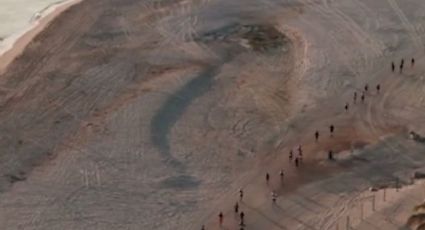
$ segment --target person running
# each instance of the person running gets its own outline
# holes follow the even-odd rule
[[[277,199],[277,195],[273,190],[272,195],[272,201],[275,205]]]
[[[330,135],[333,136],[334,130],[335,129],[334,125],[330,125],[329,130],[330,128]]]
[[[364,102],[365,98],[365,96],[366,95],[362,94],[361,99],[362,102]]]
[[[392,72],[396,71],[395,70],[395,65],[393,61],[391,64]]]
[[[239,206],[237,201],[234,206],[234,210],[236,214],[237,213],[239,212]]]
[[[400,72],[401,74],[403,69],[404,63],[404,59],[401,59],[400,68]]]
[[[266,173],[266,182],[268,185],[270,178],[270,177],[269,173]]]
[[[355,105],[357,98],[357,92],[354,92],[354,94],[353,99]]]
[[[240,201],[242,201],[244,194],[242,189],[239,190],[239,195]]]
[[[368,90],[368,84],[366,84],[364,88],[365,92],[369,91]]]
[[[222,212],[220,212],[218,216],[219,218],[219,222],[220,226],[222,226],[224,217]]]
[[[345,106],[346,107],[344,107],[346,112],[348,112],[349,108],[349,104],[347,102]]]
[[[299,161],[298,157],[296,157],[294,163],[295,161],[295,166],[298,167],[299,165]]]
[[[240,226],[244,226],[244,217],[245,215],[243,211],[241,211],[240,216]]]
[[[284,173],[282,169],[279,174],[281,179],[281,182],[283,182],[284,178]]]
[[[301,145],[300,145],[298,149],[298,160],[300,164],[302,162],[303,152]]]
[[[315,138],[316,142],[317,142],[319,137],[319,133],[317,130],[315,133]]]
[[[328,154],[328,158],[329,160],[333,160],[333,154],[332,150],[329,150]]]
[[[292,161],[293,157],[293,150],[291,149],[289,153],[289,160]]]
[[[380,92],[380,84],[377,84],[376,88],[378,95]]]
[[[411,60],[411,67],[414,67],[415,61],[415,59],[413,57]]]

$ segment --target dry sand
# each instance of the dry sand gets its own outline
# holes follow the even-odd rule
[[[0,73],[4,73],[4,72],[7,67],[16,57],[20,55],[28,44],[52,21],[59,15],[67,9],[72,6],[82,1],[80,0],[74,0],[72,1],[68,1],[53,7],[55,7],[52,12],[36,21],[35,26],[28,31],[23,35],[17,39],[14,43],[12,48],[4,52],[0,57]]]
[[[245,196],[240,208],[246,213],[246,229],[399,229],[404,227],[415,205],[420,204],[424,196],[422,181],[410,179],[413,172],[423,170],[425,146],[419,139],[409,139],[409,130],[425,135],[423,61],[425,4],[420,0],[403,1],[399,0],[261,0],[228,1],[216,0],[173,0],[151,1],[123,0],[85,0],[61,14],[30,42],[24,51],[0,77],[0,175],[0,229],[200,229],[204,223],[208,229],[238,229],[238,219],[233,212],[239,189],[243,188]],[[303,146],[303,162],[298,169],[288,158],[288,151]],[[390,63],[405,58],[405,71],[401,74],[391,72]],[[224,225],[220,228],[217,215],[221,211],[225,214]],[[366,83],[369,87],[364,103],[359,100]],[[329,149],[335,152],[335,161],[326,160]],[[271,202],[271,191],[278,193],[277,204]],[[277,176],[282,168],[285,172],[284,183]],[[337,127],[332,138],[329,133],[331,123]],[[315,143],[313,133],[320,130],[319,141]],[[357,104],[352,103],[353,92],[358,92]],[[410,67],[410,57],[416,57],[416,66]],[[265,175],[271,173],[271,181],[266,185]],[[349,112],[343,110],[347,101],[350,105]],[[378,83],[382,88],[379,94],[375,88]],[[368,191],[372,186],[379,189],[374,192]]]

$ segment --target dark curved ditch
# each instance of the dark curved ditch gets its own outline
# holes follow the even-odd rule
[[[180,118],[192,101],[208,92],[213,84],[214,77],[220,71],[222,64],[230,62],[234,58],[243,52],[253,51],[263,55],[278,51],[284,51],[285,45],[289,44],[289,40],[272,26],[268,25],[248,25],[232,24],[216,30],[207,32],[194,39],[195,41],[203,43],[208,46],[213,47],[216,52],[222,55],[222,59],[221,63],[208,67],[180,89],[168,97],[164,104],[162,105],[152,119],[151,124],[151,139],[153,143],[159,150],[165,163],[184,172],[184,164],[172,156],[169,141],[169,134],[171,129]],[[248,41],[248,47],[243,45],[243,41]]]
[[[170,147],[168,139],[168,136],[171,129],[194,99],[203,95],[210,89],[214,77],[219,69],[219,66],[218,66],[208,68],[196,77],[190,81],[182,88],[170,96],[168,98],[158,111],[151,121],[151,128],[152,142],[160,151],[166,163],[176,168],[183,169],[183,164],[173,157],[170,152]]]

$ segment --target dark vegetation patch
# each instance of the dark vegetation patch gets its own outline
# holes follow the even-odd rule
[[[226,43],[237,42],[240,44],[242,44],[244,40],[248,42],[249,47],[255,51],[259,52],[282,51],[285,46],[289,44],[289,39],[280,32],[273,26],[269,25],[264,25],[260,24],[254,25],[249,25],[231,24],[212,31],[207,32],[194,40],[206,43],[213,43],[222,42]]]
[[[8,181],[8,182],[12,184],[17,182],[26,180],[26,176],[24,172],[23,173],[22,171],[17,174],[6,174],[5,176]]]
[[[255,51],[265,52],[274,51],[272,50],[282,49],[289,41],[287,38],[272,26],[266,25],[265,26],[261,25],[256,25],[252,26],[249,26],[250,30],[244,34],[244,38],[248,40],[250,45]]]

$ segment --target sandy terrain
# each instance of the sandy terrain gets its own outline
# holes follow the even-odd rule
[[[398,229],[404,228],[415,206],[424,198],[423,181],[411,179],[412,172],[425,170],[425,147],[421,135],[425,135],[423,61],[425,4],[420,0],[246,0],[242,1],[202,0],[164,0],[148,1],[126,0],[85,0],[65,11],[37,36],[0,77],[0,175],[0,229],[200,229],[204,223],[207,229],[240,229],[232,207],[238,199],[238,189],[243,188],[245,195],[240,207],[246,214],[245,229]],[[299,145],[303,147],[303,162],[297,169],[288,157],[289,151]],[[405,71],[391,73],[391,60],[398,66],[401,58],[405,59]],[[359,100],[366,83],[369,87],[364,103]],[[329,149],[335,151],[335,161],[326,160]],[[224,225],[219,227],[217,214],[224,212]],[[272,190],[278,194],[276,205],[270,200]],[[286,172],[283,184],[278,174],[282,169]],[[332,123],[336,128],[332,138],[328,130]],[[313,140],[316,129],[320,131],[319,142]],[[418,138],[409,138],[411,129],[418,133]],[[352,104],[354,91],[358,93],[357,104]],[[410,57],[416,57],[416,66],[410,66]],[[269,184],[264,180],[267,172],[272,176]],[[346,103],[350,104],[349,111],[343,111]],[[382,87],[380,92],[375,91],[377,83]]]
[[[45,27],[49,25],[50,22],[67,9],[72,6],[82,1],[80,0],[74,0],[70,1],[64,1],[66,2],[56,4],[47,9],[49,11],[44,13],[48,15],[38,14],[42,18],[37,19],[32,23],[35,25],[26,32],[15,41],[13,43],[9,49],[4,50],[0,50],[0,73],[4,72],[6,67],[18,56],[22,53],[25,48],[40,32],[44,30]]]

